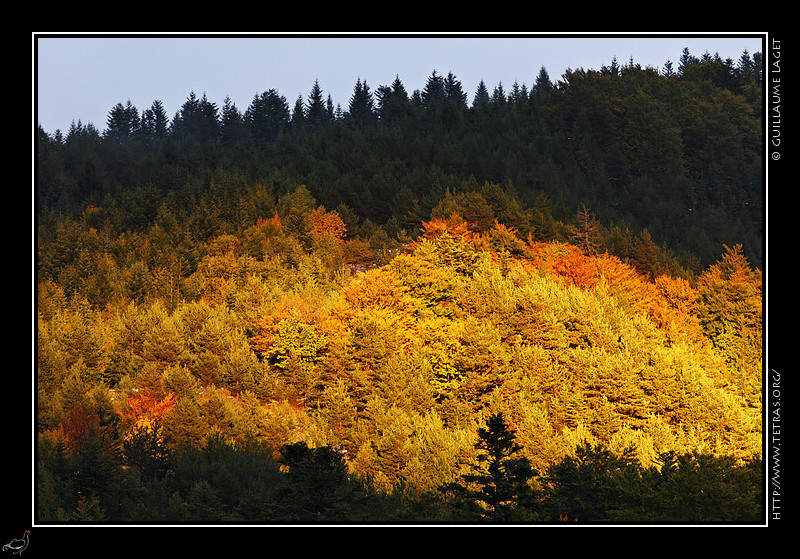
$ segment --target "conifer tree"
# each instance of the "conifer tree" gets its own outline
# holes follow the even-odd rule
[[[515,440],[515,436],[506,424],[501,411],[487,418],[486,426],[478,429],[478,441],[474,447],[479,451],[476,464],[471,465],[473,473],[462,475],[463,485],[455,483],[444,485],[439,490],[455,493],[458,501],[465,503],[468,510],[486,520],[496,522],[530,519],[534,496],[534,492],[528,482],[539,473],[532,468],[527,458],[518,454],[522,447]]]
[[[259,141],[271,141],[285,128],[290,119],[289,109],[285,98],[273,88],[259,95],[256,95],[244,115],[244,120],[248,127],[253,138]]]
[[[490,100],[492,104],[496,108],[503,106],[507,102],[507,97],[503,87],[502,82],[499,82],[494,89]]]
[[[220,124],[220,129],[221,139],[224,145],[230,146],[236,144],[244,139],[244,120],[241,113],[229,97],[226,97],[223,103]]]
[[[129,99],[126,104],[118,103],[111,109],[107,121],[107,126],[105,136],[117,142],[123,142],[131,138],[134,133],[138,131],[140,124],[140,120],[138,110],[132,104]]]
[[[596,221],[584,204],[577,214],[577,225],[574,233],[572,237],[576,245],[583,249],[586,254],[595,254],[599,247],[599,237],[598,226]]]
[[[675,76],[675,72],[673,67],[673,63],[669,60],[667,60],[664,65],[663,70],[663,74],[667,79],[671,78]]]
[[[460,82],[451,71],[445,79],[443,85],[444,86],[445,98],[460,108],[466,108],[467,95],[463,90],[461,82]]]
[[[479,84],[473,100],[473,108],[478,109],[485,109],[489,106],[490,98],[489,93],[484,81],[482,79]]]
[[[695,56],[690,54],[688,47],[685,47],[682,52],[681,56],[679,60],[678,73],[683,74],[690,66],[700,63],[699,59]]]
[[[421,98],[424,108],[429,109],[437,106],[446,98],[445,83],[443,78],[434,70],[428,79],[424,88],[421,93]]]
[[[698,280],[699,299],[696,313],[705,334],[710,339],[716,350],[727,361],[731,379],[748,399],[760,402],[761,396],[763,312],[762,305],[762,272],[758,269],[752,270],[740,244],[731,248],[725,245],[725,252],[720,262],[710,267]]]
[[[354,88],[354,92],[350,99],[349,108],[349,113],[351,121],[356,128],[362,129],[373,124],[375,117],[375,110],[373,97],[365,80],[362,84],[359,77]]]
[[[365,509],[360,506],[371,500],[371,493],[350,476],[340,454],[330,446],[309,448],[304,442],[283,445],[279,463],[288,469],[285,495],[282,501],[284,518],[305,522],[329,522],[355,520],[361,520],[360,515]]]
[[[193,90],[174,118],[172,124],[172,132],[175,137],[182,139],[192,139],[201,143],[206,143],[217,139],[219,123],[218,106],[214,103],[209,101],[205,93],[199,100]]]
[[[327,122],[330,120],[329,110],[327,109],[321,88],[317,79],[314,83],[306,104],[306,117],[310,126],[314,127]]]
[[[169,132],[169,119],[161,101],[157,100],[152,103],[151,107],[143,111],[141,121],[141,134],[147,138],[156,138],[161,139],[166,138]]]
[[[410,107],[408,94],[398,75],[390,86],[381,86],[376,91],[377,113],[381,122],[385,124],[399,122],[409,114]]]
[[[542,66],[537,76],[534,87],[535,98],[540,101],[546,100],[550,96],[551,90],[553,86],[546,68]]]
[[[552,519],[559,519],[563,521],[591,522],[613,520],[625,515],[630,508],[637,504],[639,493],[637,485],[641,474],[641,467],[630,451],[617,455],[601,445],[588,444],[578,445],[574,456],[569,456],[548,468],[543,480],[547,486],[545,497],[545,507]]]
[[[306,112],[302,95],[298,95],[292,110],[290,120],[290,126],[293,134],[297,136],[301,135],[306,129]]]

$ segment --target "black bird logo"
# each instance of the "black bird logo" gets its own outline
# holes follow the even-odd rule
[[[29,543],[29,537],[30,531],[26,530],[22,538],[16,538],[11,541],[3,546],[3,551],[10,551],[15,554],[21,554],[27,547]]]

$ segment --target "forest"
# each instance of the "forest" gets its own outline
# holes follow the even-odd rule
[[[274,88],[257,95],[243,112],[227,98],[220,105],[193,91],[171,119],[158,100],[143,111],[123,101],[110,108],[104,130],[75,121],[67,132],[37,129],[35,139],[35,520],[45,523],[331,524],[352,523],[759,523],[764,521],[762,407],[763,103],[761,54],[744,52],[738,61],[685,51],[659,69],[615,62],[597,70],[571,69],[554,82],[543,66],[531,85],[479,86],[471,102],[455,75],[433,71],[422,89],[408,90],[399,78],[374,90],[359,79],[346,108],[334,104],[318,82],[292,104]]]

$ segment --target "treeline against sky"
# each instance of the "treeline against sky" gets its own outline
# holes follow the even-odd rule
[[[759,521],[762,509],[762,274],[749,257],[748,235],[729,245],[711,241],[713,227],[705,222],[710,263],[677,240],[657,242],[632,198],[621,199],[625,213],[603,203],[598,188],[620,173],[648,192],[666,235],[672,214],[660,215],[673,191],[650,186],[685,185],[690,221],[719,202],[710,191],[691,197],[693,179],[730,171],[760,181],[755,165],[760,82],[739,68],[712,59],[689,60],[672,75],[630,65],[569,73],[556,85],[542,74],[533,90],[491,95],[469,107],[453,101],[454,79],[432,76],[425,90],[404,97],[399,83],[379,91],[379,101],[360,122],[354,101],[347,112],[327,109],[315,124],[310,104],[265,138],[256,139],[251,106],[231,129],[206,100],[192,97],[159,137],[145,133],[153,115],[145,110],[127,136],[114,135],[116,108],[104,134],[76,125],[65,138],[39,132],[36,317],[37,519],[48,522],[620,521]],[[620,119],[665,117],[672,109],[687,127],[621,133]],[[720,168],[692,167],[734,141],[742,157],[716,161]],[[669,136],[675,141],[672,160],[649,160],[645,138],[661,149]],[[705,156],[677,149],[690,141],[705,148]],[[690,112],[718,128],[691,128]],[[739,183],[739,201],[761,195]],[[746,203],[738,217],[757,230]],[[488,489],[498,483],[506,489],[501,497]],[[205,107],[203,120],[189,108]],[[529,179],[548,176],[540,188]],[[221,114],[239,114],[226,104]]]
[[[171,194],[172,204],[192,205],[213,186],[216,173],[235,175],[241,184],[267,183],[278,173],[288,186],[305,184],[320,203],[331,209],[344,204],[362,219],[415,231],[447,191],[469,181],[495,183],[511,188],[526,208],[545,199],[557,220],[570,220],[586,206],[605,227],[620,227],[640,236],[645,229],[658,246],[665,244],[685,261],[696,258],[703,267],[716,261],[723,245],[742,244],[749,259],[758,267],[763,259],[762,97],[760,53],[743,53],[738,62],[707,54],[697,57],[684,50],[675,66],[669,62],[660,70],[631,63],[592,70],[570,70],[554,82],[543,67],[531,84],[498,84],[491,90],[482,82],[470,100],[455,75],[433,72],[423,88],[409,92],[399,78],[374,90],[359,79],[346,108],[334,104],[316,81],[306,99],[288,100],[273,88],[257,95],[243,111],[226,98],[221,106],[193,92],[171,119],[159,101],[142,110],[122,101],[110,110],[103,132],[89,124],[73,123],[68,132],[39,130],[37,145],[37,206],[41,214],[62,210],[77,215],[90,205],[105,207],[126,200],[125,228],[151,223],[160,200]]]

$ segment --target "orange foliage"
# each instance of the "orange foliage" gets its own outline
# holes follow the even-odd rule
[[[85,219],[98,214],[100,212],[100,208],[95,206],[91,204],[89,204],[85,209],[83,213],[83,215],[84,219]]]
[[[656,325],[667,330],[682,331],[688,334],[689,338],[700,344],[702,339],[698,323],[694,313],[698,294],[685,279],[661,276],[652,281],[618,258],[607,253],[600,255],[588,255],[576,246],[556,243],[529,243],[527,247],[531,264],[527,267],[541,270],[568,285],[573,285],[585,290],[594,290],[603,280],[606,290],[625,307],[634,312],[644,314],[654,321]]]
[[[150,390],[144,389],[131,396],[122,407],[117,408],[117,412],[124,428],[129,429],[136,426],[151,427],[155,424],[159,424],[164,414],[173,408],[177,401],[177,396],[171,392],[161,399],[157,394]]]
[[[259,218],[255,225],[269,235],[272,234],[277,234],[282,232],[282,227],[281,220],[279,216],[276,212],[272,218]]]
[[[594,289],[602,276],[598,257],[589,256],[578,247],[570,244],[539,242],[529,242],[526,247],[529,259],[534,268],[538,269],[567,285],[573,285],[582,289]],[[604,262],[609,271],[613,267],[611,262]]]
[[[655,286],[670,308],[687,313],[693,312],[699,296],[698,292],[692,287],[686,279],[664,275],[657,277],[654,281]]]
[[[447,220],[436,218],[428,222],[423,221],[421,230],[424,234],[424,238],[428,240],[434,240],[442,234],[446,233],[454,237],[464,237],[468,239],[472,238],[472,234],[466,221],[457,213],[453,213]]]
[[[550,242],[535,242],[530,239],[523,244],[525,256],[516,258],[513,263],[531,273],[535,271],[546,274],[566,285],[589,291],[595,290],[601,285],[626,308],[633,312],[648,316],[657,326],[673,331],[682,331],[698,345],[704,345],[697,319],[694,313],[699,295],[686,279],[663,276],[650,280],[630,265],[607,253],[592,256],[573,244]],[[478,236],[470,232],[465,221],[454,213],[448,220],[435,219],[429,222],[423,222],[425,237],[432,240],[444,233],[461,236],[483,250],[490,250],[505,247],[516,237],[516,231],[499,223],[488,233]]]
[[[683,278],[673,277],[662,275],[654,279],[654,286],[658,294],[658,305],[654,305],[654,309],[652,313],[654,320],[659,326],[671,332],[681,332],[699,350],[705,350],[708,346],[708,340],[703,334],[700,322],[696,312],[700,294]]]
[[[251,347],[255,351],[262,354],[269,351],[279,330],[281,324],[284,320],[292,319],[301,324],[313,326],[320,336],[326,339],[333,339],[344,335],[344,328],[341,322],[326,309],[315,303],[306,300],[299,296],[290,296],[281,301],[273,303],[273,312],[262,317],[258,322],[258,330],[251,340]]]
[[[336,211],[327,211],[321,206],[316,209],[311,211],[310,217],[310,221],[316,238],[331,237],[338,243],[342,243],[346,233],[346,226]]]

